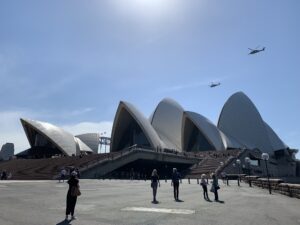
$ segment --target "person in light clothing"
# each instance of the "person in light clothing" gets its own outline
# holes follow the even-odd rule
[[[204,199],[208,201],[209,201],[208,193],[207,190],[207,186],[208,184],[206,179],[206,175],[204,174],[201,175],[201,180],[200,185],[202,186]]]

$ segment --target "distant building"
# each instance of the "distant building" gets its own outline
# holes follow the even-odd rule
[[[7,143],[3,145],[0,152],[0,160],[4,160],[5,161],[11,159],[14,155],[14,144],[12,143]]]

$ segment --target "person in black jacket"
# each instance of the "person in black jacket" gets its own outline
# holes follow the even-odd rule
[[[77,197],[75,194],[75,197],[73,193],[74,188],[78,187],[79,189],[79,181],[77,178],[77,174],[74,170],[71,174],[70,178],[68,181],[69,187],[67,195],[66,213],[66,217],[65,220],[68,220],[68,215],[72,214],[71,215],[71,220],[77,219],[76,218],[74,215],[75,206],[77,201]]]
[[[178,173],[176,168],[173,168],[172,181],[174,193],[174,197],[175,201],[179,201],[179,184],[180,174]]]
[[[153,199],[152,203],[158,203],[158,200],[157,202],[156,197],[158,185],[160,186],[159,177],[156,169],[154,169],[151,176],[151,186],[153,190]]]

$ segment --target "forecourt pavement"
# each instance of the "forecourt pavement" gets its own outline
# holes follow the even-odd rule
[[[180,198],[183,202],[175,202],[170,182],[161,181],[161,186],[158,190],[157,198],[160,204],[152,204],[152,190],[150,186],[150,181],[108,180],[80,180],[82,196],[78,197],[75,213],[78,219],[73,221],[64,221],[67,188],[68,184],[55,181],[0,181],[0,225],[7,225],[86,225],[139,225],[143,224],[152,225],[158,224],[163,225],[245,225],[278,225],[284,224],[291,225],[300,225],[300,200],[275,193],[270,196],[267,190],[254,187],[250,188],[244,182],[239,188],[233,180],[228,188],[220,181],[221,188],[219,192],[219,197],[225,203],[207,202],[203,198],[201,185],[197,185],[196,180],[192,180],[190,185],[185,179],[180,186]],[[209,192],[209,197],[213,201],[213,194]]]

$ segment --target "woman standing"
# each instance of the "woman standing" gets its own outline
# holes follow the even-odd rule
[[[74,170],[71,174],[70,178],[68,181],[69,187],[67,195],[66,213],[66,218],[64,219],[68,220],[68,215],[71,214],[71,220],[73,220],[77,218],[74,216],[74,212],[78,194],[79,188],[79,181],[77,178],[77,174]]]
[[[153,199],[152,203],[157,203],[156,197],[158,185],[160,186],[159,177],[157,173],[157,171],[155,168],[152,172],[151,179],[151,186],[153,190]]]
[[[212,185],[211,190],[214,194],[215,196],[215,201],[217,202],[219,201],[218,194],[218,189],[220,189],[219,184],[218,186],[218,181],[216,176],[213,172],[212,177]]]
[[[209,201],[208,193],[207,190],[207,186],[208,184],[206,179],[206,175],[204,174],[201,175],[201,180],[200,185],[202,186],[203,190],[203,195],[205,200]]]

